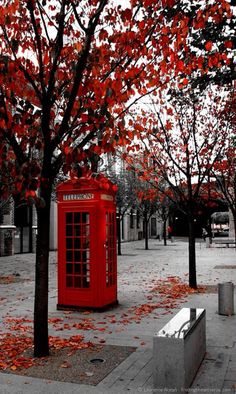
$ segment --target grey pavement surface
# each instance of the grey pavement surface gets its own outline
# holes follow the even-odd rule
[[[152,288],[169,276],[179,276],[187,282],[188,278],[188,245],[185,239],[176,239],[165,247],[161,241],[150,239],[148,251],[144,250],[144,241],[138,241],[121,244],[123,255],[118,258],[118,293],[119,305],[115,308],[102,312],[94,312],[86,315],[81,312],[65,312],[56,310],[57,293],[56,252],[50,253],[49,319],[58,319],[58,323],[49,325],[50,334],[66,338],[76,334],[83,334],[86,340],[90,340],[95,343],[103,342],[109,345],[134,346],[138,349],[121,363],[96,386],[50,381],[0,372],[0,394],[75,393],[89,394],[94,393],[152,393],[152,343],[154,333],[160,330],[173,315],[169,312],[176,313],[181,307],[197,307],[206,309],[206,317],[207,353],[189,392],[203,393],[236,393],[236,315],[230,316],[218,315],[218,293],[190,294],[171,311],[159,306],[147,315],[141,316],[135,313],[137,307],[141,307],[141,312],[145,305],[152,305],[159,302],[158,297],[151,292]],[[1,323],[0,334],[8,329],[6,318],[24,318],[33,320],[34,282],[34,254],[23,254],[9,257],[0,257],[0,276],[16,274],[20,282],[10,284],[0,284],[0,315]],[[232,247],[228,248],[217,245],[207,249],[203,242],[198,241],[196,245],[197,265],[197,276],[199,285],[216,285],[220,283],[230,281],[236,284],[236,250]],[[95,326],[102,323],[107,329],[103,331],[90,330],[81,332],[75,328],[61,330],[59,325],[64,323],[72,325],[79,322],[85,318],[89,318]],[[162,389],[155,392],[176,392]]]

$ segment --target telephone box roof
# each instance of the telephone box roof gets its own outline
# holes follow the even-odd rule
[[[97,175],[99,176],[93,176],[76,178],[76,177],[67,180],[61,183],[57,186],[57,192],[69,190],[73,190],[71,189],[77,190],[81,189],[85,190],[98,190],[110,192],[115,193],[118,189],[116,185],[112,183],[109,179],[102,175]]]

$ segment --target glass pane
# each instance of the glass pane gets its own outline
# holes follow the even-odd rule
[[[81,254],[81,262],[86,262],[87,260],[87,252],[86,251],[82,251]]]
[[[66,228],[66,236],[72,236],[73,232],[72,230],[72,226],[71,225],[67,225]]]
[[[66,264],[66,273],[68,274],[72,274],[73,272],[73,264]]]
[[[81,274],[81,264],[75,264],[74,267],[74,273],[77,274]]]
[[[81,247],[81,239],[80,238],[76,238],[75,240],[74,238],[74,249],[80,249]]]
[[[74,215],[74,223],[80,223],[81,219],[81,213],[79,212],[75,212]]]
[[[76,236],[80,236],[81,232],[81,226],[79,225],[75,225],[74,228],[74,235]]]
[[[81,277],[76,277],[75,275],[74,280],[74,287],[81,288]]]
[[[80,251],[74,251],[74,261],[76,262],[80,262]]]
[[[73,260],[73,256],[72,251],[66,251],[66,261],[68,262],[72,262]]]
[[[107,286],[115,285],[116,281],[116,265],[115,244],[115,214],[110,212],[106,214],[106,280]]]
[[[89,222],[89,213],[83,213],[82,216],[82,222],[88,224]]]
[[[73,287],[73,277],[69,276],[67,276],[66,279],[66,287]]]
[[[89,237],[84,236],[83,238],[82,236],[82,245],[83,249],[89,249]]]
[[[67,238],[66,241],[66,248],[68,249],[72,249],[73,247],[73,243],[72,238]]]
[[[85,288],[88,288],[89,286],[89,281],[87,281],[85,280],[83,284],[84,289]]]
[[[73,218],[73,214],[70,212],[71,213],[66,213],[66,223],[69,224],[67,223],[72,223]]]

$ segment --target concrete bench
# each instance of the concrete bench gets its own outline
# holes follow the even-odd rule
[[[206,352],[206,314],[205,309],[186,308],[182,308],[159,332],[154,335],[153,342],[154,393],[156,389],[173,389],[179,393],[190,387]]]
[[[212,241],[216,244],[225,245],[227,245],[225,246],[229,248],[229,245],[234,245],[234,247],[236,243],[235,240],[214,240]]]

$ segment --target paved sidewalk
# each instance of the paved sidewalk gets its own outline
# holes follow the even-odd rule
[[[112,394],[119,393],[152,393],[152,346],[153,334],[161,329],[164,324],[171,318],[164,308],[155,310],[138,321],[130,319],[132,308],[153,302],[150,290],[157,284],[159,279],[163,279],[169,276],[179,276],[187,281],[188,269],[188,246],[186,241],[179,239],[165,246],[159,240],[150,240],[148,252],[144,250],[144,240],[122,244],[123,255],[118,258],[118,270],[119,274],[118,289],[119,306],[109,311],[89,314],[95,324],[105,320],[108,330],[98,333],[91,330],[80,332],[86,339],[99,344],[101,340],[108,345],[134,346],[138,349],[119,365],[96,386],[72,384],[0,373],[0,394],[81,393],[85,394],[96,393]],[[218,315],[218,297],[216,293],[189,295],[178,307],[174,312],[185,306],[192,307],[206,308],[207,332],[207,353],[189,392],[220,393],[236,393],[236,315],[229,317]],[[22,282],[4,285],[0,283],[0,314],[1,326],[0,333],[4,331],[3,321],[6,316],[32,318],[33,314],[34,272],[34,254],[25,254],[0,258],[0,276],[15,274]],[[197,242],[196,248],[197,258],[197,270],[198,284],[216,285],[221,282],[230,281],[236,283],[236,250],[232,248],[223,248],[218,245],[209,249],[201,242]],[[77,322],[84,315],[78,312],[74,312],[69,315],[56,309],[57,297],[56,252],[51,252],[50,260],[49,318],[63,318],[66,323],[69,319],[70,323]],[[78,330],[60,331],[56,325],[50,325],[50,334],[65,337],[80,333]],[[124,315],[130,320],[124,325]]]

